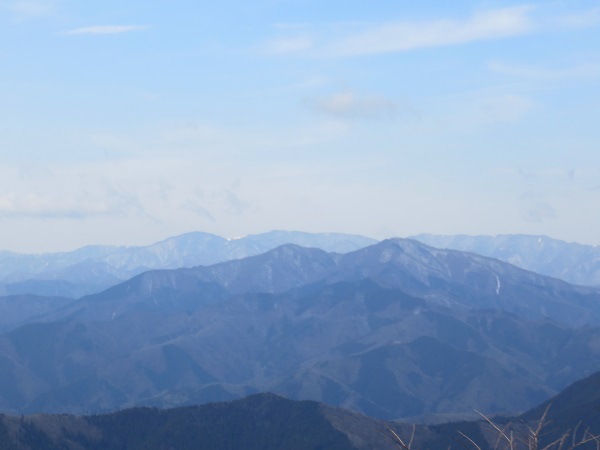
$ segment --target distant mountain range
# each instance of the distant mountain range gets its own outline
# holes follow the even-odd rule
[[[576,286],[514,267],[501,261],[459,251],[435,249],[412,240],[392,239],[342,254],[288,244],[259,255],[208,266],[146,272],[101,293],[62,303],[33,318],[20,317],[23,323],[0,335],[0,409],[16,413],[51,412],[98,412],[138,405],[171,406],[233,399],[257,392],[271,391],[295,399],[310,399],[350,408],[380,418],[454,418],[472,414],[474,408],[492,413],[525,410],[544,400],[573,381],[600,369],[600,289]]]
[[[392,430],[408,443],[413,433],[411,424],[385,422],[346,410],[310,401],[293,401],[271,394],[258,394],[236,401],[163,410],[144,408],[137,408],[101,415],[78,417],[70,415],[36,415],[28,417],[0,416],[0,448],[27,450],[110,450],[114,449],[147,450],[174,448],[181,450],[193,449],[298,450],[382,450],[398,448],[382,431]],[[552,405],[547,416],[549,423],[542,433],[538,448],[543,448],[566,432],[571,433],[567,442],[571,444],[573,431],[577,434],[575,440],[581,440],[586,430],[593,435],[600,435],[600,388],[600,371],[586,379],[574,384],[549,401]],[[475,448],[463,436],[467,436],[483,450],[494,449],[497,435],[483,420],[416,427],[411,448],[415,450],[443,448],[450,449]],[[545,403],[519,417],[501,420],[499,424],[519,437],[524,437],[526,423],[536,427],[546,408]],[[577,448],[584,450],[597,449],[594,441]]]
[[[595,286],[600,286],[600,246],[593,246],[574,243],[569,243],[544,236],[517,235],[479,236],[456,235],[452,236],[446,236],[422,234],[411,238],[431,246],[470,252],[499,259],[528,270],[567,281],[573,284]]]
[[[74,299],[101,291],[148,270],[169,269],[207,265],[258,255],[284,244],[294,244],[309,248],[315,248],[334,253],[346,253],[377,243],[372,239],[360,236],[335,233],[316,234],[285,231],[273,231],[267,233],[252,235],[236,239],[227,239],[207,233],[196,232],[170,238],[148,246],[132,247],[91,246],[68,252],[29,255],[0,251],[0,295],[22,295],[27,294]],[[488,236],[449,236],[419,235],[411,238],[431,246],[471,252],[505,261],[522,268],[580,285],[600,286],[600,247],[569,243],[541,236],[510,235]]]
[[[172,269],[215,264],[221,262],[260,254],[284,244],[294,244],[310,248],[319,248],[329,252],[345,253],[374,244],[375,240],[360,236],[336,233],[311,233],[280,231],[271,232],[232,239],[226,239],[209,233],[195,232],[173,237],[151,245],[138,247],[90,246],[68,252],[37,254],[20,254],[0,250],[0,295],[13,295],[32,294],[48,296],[76,298],[98,292],[146,271],[156,269]]]

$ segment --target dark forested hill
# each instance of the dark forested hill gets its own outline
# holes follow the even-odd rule
[[[293,401],[271,394],[256,394],[240,400],[162,410],[154,408],[134,408],[108,414],[77,417],[69,415],[0,416],[0,448],[8,450],[152,450],[156,449],[265,450],[390,450],[398,447],[382,431],[392,430],[408,443],[413,436],[412,450],[437,449],[476,449],[468,439],[477,444],[481,450],[494,449],[498,435],[484,420],[469,422],[454,422],[436,425],[412,425],[405,423],[394,423],[378,420],[346,410],[311,401]],[[569,433],[569,444],[592,434],[600,436],[600,412],[598,408],[598,385],[600,373],[596,374],[569,387],[551,400],[554,407],[548,415],[548,426],[544,428],[539,445],[540,449],[563,433]],[[522,439],[528,438],[527,425],[535,429],[548,404],[543,404],[514,419],[500,418],[496,423],[507,429],[507,435]],[[584,450],[596,449],[596,441],[577,447]]]
[[[347,450],[366,447],[355,447],[348,436],[335,428],[324,413],[325,406],[314,402],[295,402],[269,394],[264,394],[229,403],[220,403],[165,410],[138,408],[126,410],[110,414],[84,417],[39,415],[23,418],[3,417],[0,423],[0,449],[30,449],[34,450],[83,449],[111,450],[115,449],[142,450],[165,449],[191,450],[206,449],[216,450],[223,449],[266,450],[272,449],[301,450]],[[359,422],[366,422],[370,426],[376,422],[361,416]],[[361,434],[361,430],[354,430],[355,433]]]

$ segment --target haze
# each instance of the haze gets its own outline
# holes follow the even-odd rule
[[[448,234],[528,233],[591,244],[600,244],[600,126],[600,9],[594,0],[512,2],[508,1],[423,2],[275,0],[206,2],[29,0],[0,0],[0,249],[28,252],[64,250],[88,244],[145,244],[194,229],[231,237],[275,229],[355,233],[377,238],[425,233]]]

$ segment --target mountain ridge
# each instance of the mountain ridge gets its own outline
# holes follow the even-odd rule
[[[86,296],[44,318],[0,335],[0,358],[7,369],[0,376],[0,408],[16,412],[81,412],[81,408],[98,411],[136,405],[170,406],[235,398],[261,391],[272,391],[292,398],[320,400],[387,418],[464,414],[478,408],[503,413],[510,407],[524,409],[552,395],[571,381],[597,370],[600,336],[598,313],[600,289],[574,286],[480,256],[432,248],[414,241],[391,240],[342,255],[287,244],[260,255],[210,266],[146,272],[99,294]],[[499,292],[495,276],[501,276],[502,286]]]
[[[567,242],[540,235],[518,235],[502,234],[494,236],[444,235],[421,234],[410,237],[431,246],[471,252],[499,259],[529,270],[549,276],[562,279],[573,284],[581,285],[600,286],[600,246]]]
[[[260,254],[284,244],[289,243],[339,252],[349,251],[377,242],[366,237],[339,233],[312,233],[275,231],[233,239],[228,239],[208,233],[194,232],[168,238],[147,246],[86,246],[73,251],[30,255],[11,252],[0,252],[0,294],[13,294],[28,293],[42,295],[55,295],[76,298],[98,292],[148,270],[180,268],[215,264],[221,262]]]
[[[276,230],[270,232],[233,239],[227,239],[213,234],[196,231],[168,238],[146,246],[86,246],[73,251],[32,255],[0,251],[0,295],[30,294],[76,298],[98,292],[148,270],[181,268],[213,264],[260,254],[287,243],[322,249],[328,252],[347,253],[373,244],[378,241],[361,236],[336,233],[308,233]],[[505,261],[522,268],[580,285],[600,286],[600,247],[565,242],[543,236],[515,235],[481,236],[440,236],[423,234],[409,238],[439,248],[446,248],[475,253]]]

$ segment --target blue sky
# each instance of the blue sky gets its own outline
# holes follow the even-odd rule
[[[28,252],[66,250],[88,244],[146,244],[183,232],[201,230],[229,237],[278,229],[349,232],[381,238],[425,232],[443,234],[544,234],[566,240],[600,245],[600,7],[596,1],[377,1],[258,0],[254,2],[130,1],[0,0],[0,249]]]

